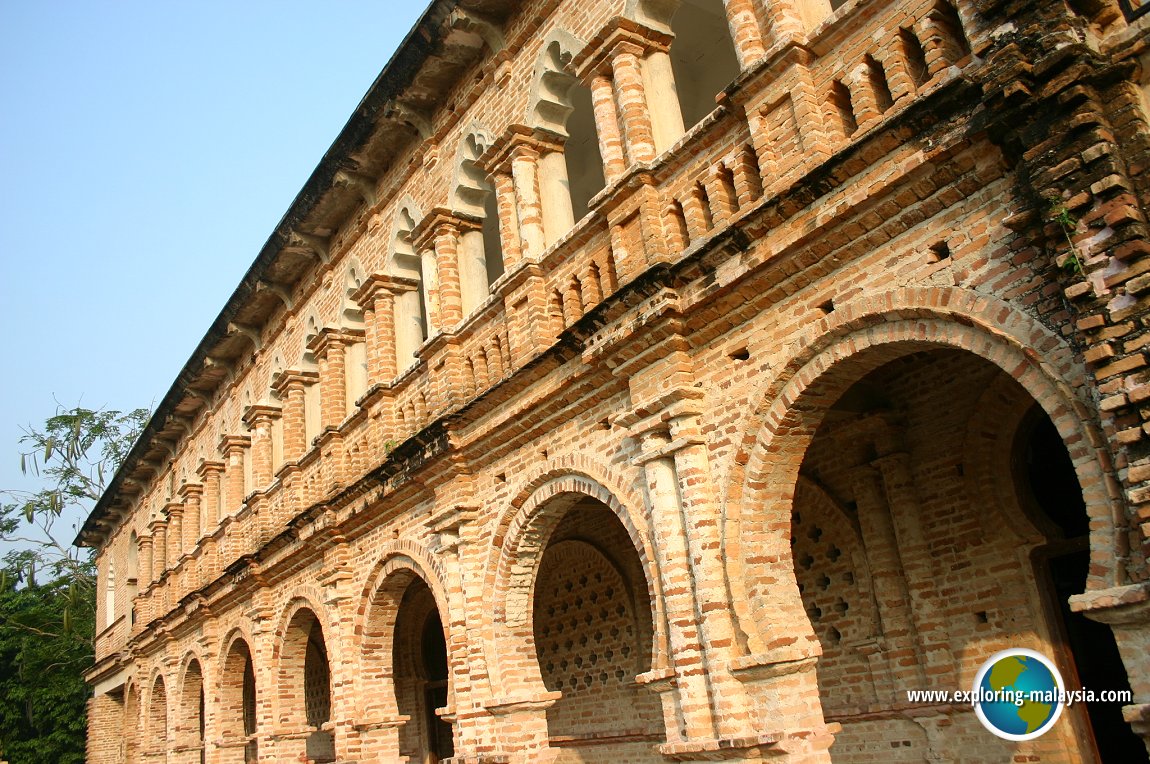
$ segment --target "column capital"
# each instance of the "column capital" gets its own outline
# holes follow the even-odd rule
[[[311,351],[317,359],[324,359],[335,345],[345,346],[363,341],[365,333],[362,328],[324,327],[307,344],[307,349]]]
[[[218,448],[222,454],[229,455],[236,451],[250,447],[251,443],[250,437],[237,435],[224,435],[220,440]]]
[[[148,546],[150,547],[153,543],[153,538],[151,534],[137,534],[137,542],[140,547]]]
[[[385,274],[374,273],[365,278],[362,284],[350,297],[363,309],[374,308],[375,303],[384,295],[395,295],[410,291],[418,290],[419,284],[417,279],[408,278]]]
[[[197,473],[202,479],[207,480],[210,475],[215,474],[220,474],[226,469],[226,465],[222,462],[216,461],[202,460],[200,464],[197,468]]]
[[[573,59],[572,66],[579,78],[585,82],[597,74],[603,74],[613,69],[613,59],[621,53],[628,53],[640,57],[656,51],[667,52],[674,38],[673,34],[655,29],[625,17],[614,17],[602,29]]]
[[[199,498],[204,494],[204,486],[199,483],[185,483],[179,488],[178,493],[182,498],[186,499],[190,497]]]
[[[418,251],[435,248],[435,241],[440,235],[449,234],[458,235],[471,230],[482,230],[482,220],[441,207],[437,207],[429,211],[411,232],[411,239],[413,247]]]
[[[286,398],[289,392],[296,388],[302,388],[319,382],[319,373],[314,371],[285,370],[276,374],[272,381],[272,391],[282,398]]]
[[[182,502],[170,501],[162,508],[161,512],[169,518],[182,515],[184,507]]]
[[[149,522],[148,526],[152,533],[148,538],[150,540],[155,537],[157,533],[166,533],[167,526],[168,522],[166,517],[157,516],[157,517]]]
[[[567,137],[545,128],[531,127],[520,124],[511,124],[500,137],[495,140],[477,162],[489,175],[510,174],[512,161],[523,156],[538,156],[550,152],[563,151]]]
[[[273,420],[282,416],[282,410],[279,406],[275,406],[267,404],[254,404],[247,407],[242,416],[242,420],[249,429],[253,428],[264,422],[270,423]]]

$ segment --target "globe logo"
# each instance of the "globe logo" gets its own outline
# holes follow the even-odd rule
[[[973,685],[975,712],[982,724],[991,732],[1001,738],[1013,741],[1025,741],[1039,737],[1053,726],[1063,710],[1065,685],[1059,671],[1049,659],[1034,650],[1015,648],[994,653],[980,668]]]

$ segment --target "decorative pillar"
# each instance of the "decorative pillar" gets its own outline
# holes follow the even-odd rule
[[[245,460],[245,453],[251,444],[250,438],[244,436],[226,435],[221,440],[219,448],[225,459],[226,471],[224,498],[225,502],[221,510],[221,517],[225,517],[236,513],[246,497]]]
[[[346,416],[345,373],[345,349],[343,337],[339,330],[328,327],[321,330],[308,345],[308,349],[314,354],[319,366],[320,402],[320,431],[337,428]]]
[[[437,275],[434,304],[430,308],[432,315],[428,325],[430,334],[451,331],[463,321],[466,307],[470,311],[485,299],[488,292],[487,272],[484,258],[479,256],[482,246],[482,224],[480,220],[442,208],[436,208],[430,212],[412,233],[413,244],[421,251],[429,253]],[[468,239],[468,246],[463,247],[464,239]]]
[[[242,420],[251,432],[252,490],[264,490],[273,480],[273,454],[272,431],[274,420],[281,416],[281,408],[273,406],[258,404],[247,407]]]
[[[872,462],[881,474],[897,540],[897,544],[922,647],[924,667],[927,675],[935,678],[944,685],[953,685],[957,680],[957,666],[950,647],[950,638],[946,628],[946,619],[936,603],[930,588],[933,582],[944,579],[935,568],[934,558],[926,541],[919,519],[921,503],[918,499],[909,465],[909,454],[899,451],[883,455]]]
[[[516,202],[516,197],[513,177],[509,171],[495,172],[492,177],[495,191],[499,218],[501,246],[507,270],[511,272],[521,260],[523,255]]]
[[[149,526],[153,540],[152,569],[151,578],[153,582],[158,582],[163,576],[167,568],[167,521],[161,517],[151,521]]]
[[[753,0],[723,0],[734,46],[741,69],[745,71],[755,62],[763,58],[767,50]]]
[[[548,130],[512,124],[507,130],[488,150],[481,159],[484,168],[497,179],[503,177],[504,195],[513,197],[504,204],[513,203],[518,258],[537,258],[574,225],[563,153],[565,137]],[[511,182],[509,192],[506,185],[509,177]]]
[[[273,390],[283,402],[282,410],[283,428],[283,450],[285,462],[296,462],[307,452],[306,397],[306,387],[317,382],[320,378],[317,372],[307,371],[287,370],[279,373],[273,381]]]
[[[201,535],[202,511],[201,511],[204,486],[200,484],[192,483],[182,485],[179,492],[183,502],[184,509],[183,524],[183,545],[185,550],[191,550],[196,546]]]
[[[209,533],[214,531],[219,521],[221,509],[221,500],[222,478],[225,467],[224,463],[216,461],[202,461],[197,471],[204,483],[201,523],[202,532]]]
[[[377,381],[390,382],[398,375],[398,368],[396,347],[398,343],[396,313],[397,296],[406,292],[418,289],[418,281],[410,279],[380,274],[373,274],[366,278],[361,287],[351,296],[363,309],[366,337],[369,386]]]
[[[516,142],[511,149],[510,161],[518,205],[519,229],[524,256],[537,258],[545,251],[546,247],[538,173],[539,152],[537,147],[525,142]]]
[[[183,509],[182,505],[173,501],[168,504],[164,509],[168,519],[166,537],[166,547],[167,567],[171,569],[176,567],[184,553],[183,542],[182,523]]]
[[[151,535],[138,535],[137,539],[139,546],[138,570],[139,580],[138,584],[141,591],[148,588],[154,580],[153,543],[153,539]]]
[[[858,505],[858,519],[875,598],[880,605],[882,635],[887,644],[881,654],[886,659],[891,701],[902,702],[901,690],[907,687],[926,687],[921,649],[911,613],[909,593],[898,549],[898,542],[885,498],[880,473],[870,466],[855,468],[851,476],[854,499]]]
[[[621,113],[628,159],[630,164],[647,163],[653,161],[656,156],[655,137],[646,95],[641,62],[644,51],[639,45],[620,43],[613,52],[613,68],[618,108]]]
[[[692,590],[692,574],[686,528],[678,491],[678,483],[673,460],[664,453],[671,440],[668,430],[638,430],[632,428],[631,435],[639,439],[642,449],[641,461],[647,485],[649,519],[665,603],[671,664],[675,676],[680,724],[672,718],[665,719],[670,742],[715,739],[716,731],[706,673],[706,661],[699,631],[699,618]],[[670,738],[681,729],[683,737]]]
[[[604,164],[604,176],[608,185],[619,179],[625,172],[626,166],[622,136],[619,125],[619,117],[615,101],[613,81],[609,70],[593,74],[590,83],[596,128],[601,156]]]

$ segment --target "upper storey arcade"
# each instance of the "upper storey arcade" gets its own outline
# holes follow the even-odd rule
[[[433,3],[355,111],[164,398],[147,429],[81,531],[77,542],[99,548],[102,583],[98,658],[109,655],[137,629],[219,579],[232,563],[260,549],[313,508],[351,490],[368,475],[381,476],[410,449],[440,436],[438,421],[482,410],[486,394],[553,349],[583,317],[652,267],[676,261],[726,236],[743,216],[840,151],[953,81],[978,52],[969,12],[942,0],[911,2],[796,0],[629,0],[591,4],[571,1],[445,0]]]

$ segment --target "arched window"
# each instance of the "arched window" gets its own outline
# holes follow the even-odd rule
[[[279,684],[281,711],[280,723],[304,739],[307,759],[317,762],[336,761],[335,741],[331,731],[324,726],[330,721],[332,707],[330,666],[322,626],[312,610],[301,609],[292,618],[282,642]]]
[[[466,317],[486,300],[489,294],[489,287],[504,271],[496,198],[486,173],[477,162],[492,142],[485,132],[476,128],[466,135],[461,144],[456,172],[456,181],[452,198],[452,206],[455,212],[482,222],[480,229],[464,232],[460,238],[458,255],[462,311]]]
[[[244,639],[236,639],[229,649],[225,661],[219,703],[218,722],[223,741],[222,749],[229,752],[224,760],[230,762],[255,762],[258,757],[256,690],[255,673],[250,650]]]
[[[587,214],[590,200],[605,187],[603,167],[595,125],[591,91],[577,80],[570,68],[570,62],[583,43],[559,29],[549,37],[537,63],[528,116],[530,126],[548,131],[562,137],[563,152],[549,152],[540,156],[539,173],[541,200],[546,244],[550,245],[562,238],[578,220]]]
[[[149,707],[147,731],[145,738],[149,754],[146,758],[156,760],[163,760],[168,747],[167,701],[165,684],[162,676],[157,675],[153,685],[149,701]]]
[[[203,764],[206,760],[206,748],[205,744],[206,722],[205,706],[206,702],[201,666],[198,661],[192,659],[185,671],[180,700],[180,723],[182,727],[182,747],[192,750],[195,760]]]
[[[390,268],[392,275],[413,280],[418,284],[416,288],[397,295],[394,302],[395,326],[395,349],[398,369],[401,373],[413,364],[419,348],[428,337],[428,298],[422,260],[413,245],[412,234],[421,215],[413,207],[405,205],[396,214],[395,232],[393,238]]]

